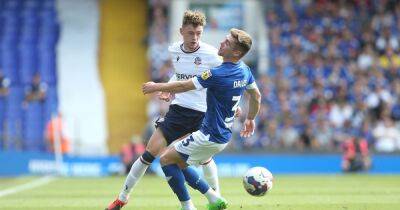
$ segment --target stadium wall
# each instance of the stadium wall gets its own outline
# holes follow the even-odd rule
[[[73,154],[88,155],[98,155],[107,153],[106,141],[107,129],[105,112],[104,93],[102,85],[99,78],[98,63],[98,40],[99,32],[98,28],[99,22],[98,0],[88,0],[84,1],[74,0],[65,1],[59,0],[57,4],[61,24],[62,28],[58,48],[57,56],[59,82],[58,89],[61,113],[65,122],[65,128],[64,133],[70,139],[72,152]]]
[[[124,143],[129,142],[132,136],[141,134],[147,122],[146,108],[147,100],[147,96],[143,95],[141,91],[141,85],[148,80],[146,51],[147,47],[144,42],[147,32],[147,1],[117,0],[119,1],[106,0],[108,1],[100,1],[101,23],[100,31],[101,35],[100,43],[99,61],[101,77],[104,87],[106,95],[107,109],[107,118],[109,134],[108,139],[108,145],[111,153],[118,153]]]

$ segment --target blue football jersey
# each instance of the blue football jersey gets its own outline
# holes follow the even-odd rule
[[[207,88],[207,110],[200,130],[206,135],[210,134],[210,141],[218,143],[226,143],[230,140],[232,131],[231,130],[234,119],[234,115],[244,91],[246,89],[256,88],[255,80],[248,66],[243,62],[241,61],[237,63],[227,62],[222,63],[221,65],[203,73],[203,74],[192,79],[193,82],[197,89]]]

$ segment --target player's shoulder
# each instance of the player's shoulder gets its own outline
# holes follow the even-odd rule
[[[171,52],[181,52],[181,45],[184,43],[181,41],[176,42],[172,43],[168,48],[168,51]]]
[[[242,69],[244,73],[248,74],[252,74],[251,69],[245,62],[241,61],[240,60],[239,68],[240,68]]]
[[[217,56],[218,52],[218,49],[211,45],[207,43],[203,42],[200,41],[199,44],[200,46],[199,53],[201,53],[215,55]]]

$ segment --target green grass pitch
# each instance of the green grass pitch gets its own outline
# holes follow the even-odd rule
[[[273,188],[265,197],[252,197],[244,191],[240,178],[224,178],[220,180],[222,189],[222,193],[229,203],[228,209],[237,210],[273,210],[277,209],[284,210],[322,210],[326,209],[339,210],[400,210],[400,176],[356,175],[339,175],[335,176],[305,175],[276,175]],[[124,181],[124,177],[112,177],[108,178],[58,178],[48,184],[14,194],[0,197],[0,210],[14,209],[35,210],[61,210],[84,209],[93,210],[104,209],[117,195]],[[123,209],[154,210],[177,210],[181,206],[163,178],[152,176],[145,176],[135,188],[128,205]],[[14,187],[38,178],[36,177],[26,177],[24,178],[0,179],[0,191]],[[190,191],[196,207],[200,210],[205,209],[206,199],[197,192]]]

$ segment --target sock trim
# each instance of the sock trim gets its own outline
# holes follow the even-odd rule
[[[147,165],[151,165],[152,164],[146,161],[141,157],[140,156],[140,160],[143,164]]]
[[[155,158],[150,152],[146,150],[141,156],[141,161],[145,164],[149,165],[153,162]]]

